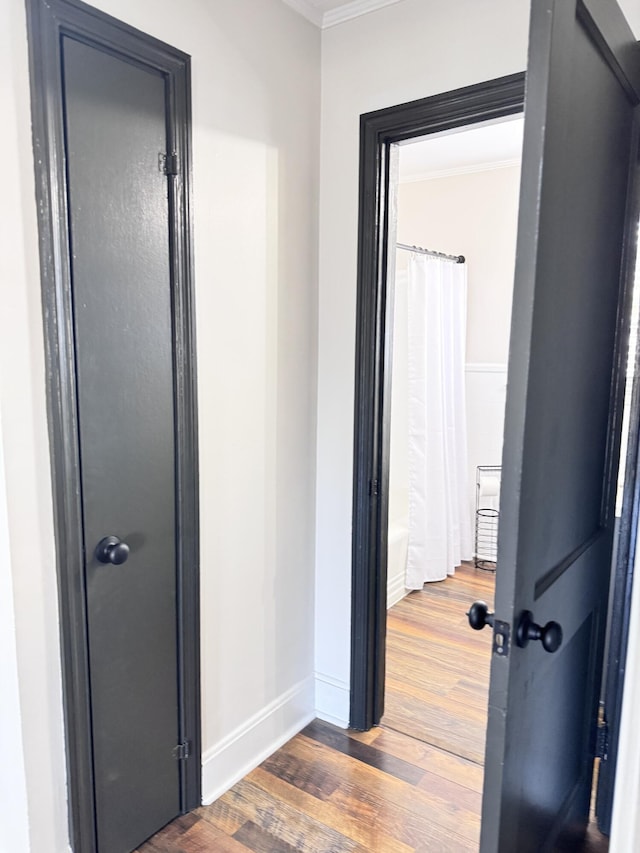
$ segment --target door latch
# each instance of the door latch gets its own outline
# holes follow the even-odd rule
[[[510,623],[494,619],[493,643],[492,652],[501,657],[508,657],[510,646]]]
[[[467,614],[468,620],[471,627],[475,630],[481,630],[487,625],[493,627],[493,642],[492,649],[493,653],[501,657],[507,657],[509,653],[510,641],[510,627],[509,623],[495,619],[495,613],[489,612],[487,603],[483,601],[476,601],[471,606]]]

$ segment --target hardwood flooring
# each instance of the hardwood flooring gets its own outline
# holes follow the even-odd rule
[[[473,632],[464,615],[470,603],[480,597],[492,605],[493,576],[467,565],[457,572],[455,577],[408,596],[388,612],[386,710],[381,726],[364,733],[343,730],[317,719],[214,803],[177,819],[140,847],[137,853],[290,853],[461,853],[478,850],[483,772],[482,766],[490,649],[490,631]],[[592,828],[582,853],[606,853],[609,843]]]
[[[478,851],[482,772],[479,766],[396,732],[379,728],[366,733],[347,732],[317,720],[214,803],[176,820],[140,848],[140,853],[203,853],[208,850],[235,853],[287,853],[294,850],[306,853],[391,853]]]
[[[491,646],[491,630],[475,631],[469,627],[466,613],[474,600],[483,600],[493,609],[495,581],[494,573],[476,569],[472,564],[464,564],[446,581],[428,584],[423,590],[411,593],[389,610],[387,622],[387,667],[383,726],[407,734],[478,763],[483,763],[485,738]]]

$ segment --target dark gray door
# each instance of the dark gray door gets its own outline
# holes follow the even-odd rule
[[[630,175],[636,164],[640,51],[614,0],[533,0],[525,109],[525,134],[506,417],[495,615],[481,841],[482,853],[522,853],[561,849],[563,838],[585,827],[589,809],[612,541],[620,410],[626,267],[635,248],[635,227],[629,227]],[[549,650],[561,639],[551,622],[561,625],[563,640],[557,651],[546,651],[534,625],[540,625]]]
[[[159,154],[167,149],[166,89],[163,76],[65,36],[62,41],[68,194],[84,532],[93,750],[98,846],[99,853],[126,853],[180,812],[179,764],[174,754],[179,732],[177,651],[174,393],[167,177],[158,169]],[[106,536],[119,537],[130,549],[125,563],[126,550],[121,546],[99,560],[95,554],[96,545]]]

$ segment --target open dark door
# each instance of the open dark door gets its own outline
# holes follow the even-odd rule
[[[505,432],[495,615],[481,841],[481,853],[563,850],[564,840],[584,830],[589,814],[610,569],[627,329],[627,306],[637,220],[632,179],[637,165],[640,49],[614,0],[533,0],[525,109],[525,134]]]

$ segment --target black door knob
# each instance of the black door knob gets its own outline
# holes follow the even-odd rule
[[[468,620],[471,627],[475,630],[482,630],[486,625],[493,626],[494,622],[494,613],[490,613],[487,604],[483,601],[476,601],[471,606],[467,614]]]
[[[100,541],[96,547],[95,551],[95,555],[98,561],[107,564],[122,565],[129,557],[130,549],[128,545],[115,536],[107,536]]]
[[[563,636],[561,625],[554,621],[550,621],[543,628],[534,622],[533,615],[530,611],[523,611],[520,617],[516,631],[516,641],[518,646],[524,648],[530,640],[541,640],[544,650],[550,653],[555,653],[562,644]]]

